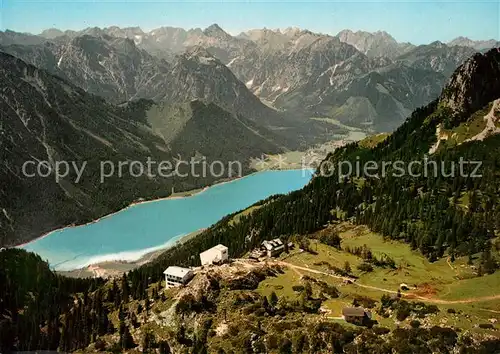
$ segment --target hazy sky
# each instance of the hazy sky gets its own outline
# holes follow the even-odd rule
[[[272,28],[300,27],[323,33],[335,34],[344,29],[373,31],[384,30],[388,32],[399,41],[407,41],[417,44],[428,43],[435,40],[448,41],[460,35],[475,39],[500,39],[500,8],[499,1],[381,1],[265,1],[170,1],[166,0],[150,1],[82,1],[0,0],[1,7],[0,28],[25,32],[38,33],[47,28],[54,27],[62,29],[80,29],[92,26],[105,27],[113,25],[123,26],[139,26],[144,30],[150,30],[162,26],[173,26],[186,28],[205,27],[213,23],[217,23],[232,35],[248,29],[265,27]]]

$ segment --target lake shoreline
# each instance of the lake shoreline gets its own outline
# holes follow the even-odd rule
[[[73,228],[88,226],[101,221],[107,218],[111,217],[132,207],[140,205],[154,202],[158,202],[166,200],[173,200],[191,197],[204,192],[204,191],[212,186],[208,186],[201,189],[195,189],[191,191],[196,191],[198,192],[184,196],[170,196],[156,199],[140,201],[133,202],[124,208],[93,220],[86,223],[76,225],[74,224],[62,227],[48,232],[36,238],[22,244],[14,246],[18,248],[24,247],[35,241],[42,239],[56,232],[62,231]],[[190,191],[186,191],[187,194]]]
[[[126,210],[133,207],[145,204],[163,201],[168,200],[175,200],[193,197],[199,194],[203,193],[210,188],[232,182],[252,175],[262,171],[257,171],[250,174],[228,180],[222,180],[211,185],[182,192],[173,193],[177,195],[171,195],[167,197],[160,198],[148,200],[141,200],[130,203],[129,205],[121,209],[98,218],[88,222],[76,225],[72,224],[52,230],[27,242],[14,246],[14,248],[21,248],[26,246],[33,242],[40,240],[56,232],[63,231],[67,229],[82,227],[91,225],[113,216]]]
[[[23,248],[31,243],[42,239],[56,232],[63,231],[67,229],[82,227],[91,225],[113,216],[135,206],[168,200],[175,200],[193,197],[205,192],[212,187],[220,186],[249,177],[255,174],[266,171],[309,170],[302,168],[285,168],[283,169],[279,169],[259,170],[246,175],[229,179],[223,179],[214,183],[214,184],[203,187],[176,193],[167,197],[148,200],[144,200],[136,201],[121,209],[88,222],[76,225],[72,224],[49,231],[27,242],[12,247],[14,248]]]
[[[151,262],[168,250],[174,247],[183,244],[207,229],[201,229],[183,236],[171,244],[154,251],[146,253],[138,259],[134,261],[113,260],[94,263],[87,266],[76,269],[64,271],[55,271],[57,274],[69,277],[78,278],[99,277],[103,278],[118,277],[125,273]]]
[[[222,215],[206,224],[198,224],[196,229],[192,227],[187,229],[184,234],[180,231],[176,236],[171,237],[167,242],[159,240],[155,246],[141,247],[129,250],[123,247],[108,247],[109,253],[89,253],[86,262],[75,263],[73,258],[56,260],[49,257],[52,267],[57,273],[70,276],[85,277],[107,277],[122,274],[149,262],[153,260],[170,248],[185,241],[191,237],[200,233],[199,229],[206,229],[210,224],[218,221]],[[265,172],[273,174],[281,170],[269,170],[267,171],[256,171],[241,177],[223,180],[206,187],[173,194],[167,197],[150,200],[138,200],[122,209],[81,225],[72,225],[51,231],[34,240],[17,247],[27,246],[27,249],[37,253],[36,243],[30,247],[31,243],[51,235],[60,239],[59,232],[70,229],[75,229],[94,224],[111,217],[133,207],[149,203],[171,200],[187,199],[198,196],[214,187],[212,194],[219,195],[218,188],[230,183],[241,181]],[[298,171],[293,175],[311,176],[315,171],[311,169],[284,169],[283,172],[293,170]],[[288,191],[302,188],[305,184],[301,184]],[[261,199],[251,201],[246,207],[251,205]],[[283,194],[287,192],[283,190],[277,193]],[[299,173],[306,170],[310,173]],[[273,177],[275,181],[279,177]],[[67,261],[72,262],[64,265]],[[227,213],[232,212],[228,209]]]

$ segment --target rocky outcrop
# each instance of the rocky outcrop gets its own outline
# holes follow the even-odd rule
[[[460,115],[467,116],[482,108],[487,104],[500,96],[500,65],[500,48],[494,48],[484,54],[476,54],[459,67],[453,75],[444,89],[440,102],[451,109],[456,113]]]

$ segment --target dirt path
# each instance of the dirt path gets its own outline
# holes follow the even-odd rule
[[[279,262],[280,265],[286,266],[293,269],[293,268],[302,270],[317,274],[319,274],[329,276],[337,279],[350,281],[353,285],[364,288],[380,291],[393,294],[397,294],[399,292],[395,291],[386,289],[368,285],[361,284],[357,282],[356,283],[356,279],[348,277],[340,276],[326,272],[321,271],[314,269],[298,266],[285,262]]]
[[[331,277],[343,280],[347,280],[354,281],[354,279],[353,278],[340,276],[310,268],[299,266],[286,262],[282,261],[278,261],[277,263],[284,266],[294,269],[298,269],[313,273],[318,274],[326,275]]]
[[[424,300],[422,301],[434,302],[432,303],[443,304],[463,304],[480,302],[489,301],[500,300],[500,294],[496,295],[483,297],[476,297],[467,299],[457,300],[451,300],[431,299],[423,297],[418,297],[420,300],[420,298]]]
[[[459,276],[459,272],[456,267],[453,266],[451,262],[451,257],[448,256],[446,259],[446,261],[447,265],[451,268],[457,277]]]
[[[491,309],[479,308],[480,310],[493,313],[500,314],[500,311],[492,310]]]
[[[411,299],[417,299],[429,303],[449,305],[454,304],[463,304],[480,302],[487,301],[500,300],[500,294],[491,296],[468,298],[470,299],[452,300],[446,300],[420,296],[414,294],[408,293],[401,293],[402,296]],[[363,288],[370,289],[392,294],[397,294],[398,291],[391,290],[373,286],[362,284],[358,282],[353,278],[340,276],[318,270],[299,266],[286,262],[280,261],[279,260],[279,264],[293,269],[297,269],[313,273],[318,274],[329,276],[338,279],[351,281],[353,285]]]
[[[446,262],[449,267],[453,270],[455,271],[455,269],[452,265],[450,261],[450,257],[447,257]]]

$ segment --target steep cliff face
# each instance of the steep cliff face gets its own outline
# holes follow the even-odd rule
[[[46,40],[44,38],[27,33],[21,33],[9,30],[4,31],[6,32],[0,32],[0,45],[10,45],[14,44],[25,45],[30,45],[41,44]]]
[[[482,108],[487,104],[500,96],[500,48],[494,48],[484,54],[476,54],[459,67],[453,75],[444,89],[440,102],[444,105],[460,115],[467,116]]]
[[[441,74],[448,78],[452,75],[456,68],[476,52],[477,51],[472,48],[461,46],[449,46],[439,41],[436,41],[427,45],[421,45],[410,50],[394,59],[409,66],[416,68],[433,71]]]
[[[329,138],[324,136],[325,130],[323,124],[305,120],[296,112],[281,112],[266,105],[243,84],[232,71],[206,49],[200,46],[196,46],[189,49],[183,54],[177,57],[173,65],[167,89],[161,100],[168,102],[180,103],[190,99],[202,100],[206,102],[212,102],[237,116],[242,116],[255,124],[273,132],[274,136],[273,140],[279,145],[295,149],[299,148],[303,144],[308,145]]]
[[[213,102],[230,111],[242,114],[247,117],[265,124],[278,124],[284,121],[273,109],[266,106],[255,96],[247,88],[222,62],[214,57],[204,48],[197,46],[190,49],[176,60],[171,72],[169,88],[165,96],[167,100],[178,101],[184,101],[186,97]]]
[[[262,123],[280,125],[283,119],[272,109],[266,106],[244,86],[226,66],[206,49],[200,46],[192,46],[184,53],[173,60],[172,64],[151,55],[138,47],[132,39],[120,37],[111,37],[106,32],[116,33],[117,29],[104,31],[97,29],[90,29],[85,32],[90,34],[77,36],[66,42],[47,42],[41,45],[28,46],[16,45],[5,46],[3,50],[51,73],[67,80],[88,92],[101,96],[114,104],[141,98],[151,99],[155,101],[186,102],[197,99],[213,102],[231,112],[241,114],[251,119],[258,120]],[[228,36],[221,34],[219,27],[210,27],[208,33],[219,41]]]
[[[15,45],[3,47],[3,51],[18,57],[29,63],[46,70],[53,74],[64,78],[88,92],[101,96],[114,103],[118,103],[137,98],[157,99],[166,89],[170,67],[168,63],[152,56],[143,50],[138,49],[132,40],[125,38],[118,38],[105,35],[96,37],[85,34],[66,41],[54,42],[47,42],[41,45],[35,45],[27,46]]]
[[[7,223],[0,228],[0,243],[9,244],[28,240],[56,227],[85,221],[115,210],[146,192],[151,197],[165,193],[160,191],[172,182],[149,179],[143,176],[135,180],[130,178],[118,179],[111,183],[100,183],[99,173],[101,160],[125,161],[142,160],[149,155],[155,158],[168,158],[167,148],[161,138],[153,133],[146,123],[142,111],[152,104],[147,102],[141,107],[119,107],[109,104],[102,98],[89,94],[66,81],[4,53],[0,53],[0,122],[1,127],[0,144],[1,148],[0,175],[0,211]],[[56,179],[56,170],[58,161],[67,161],[70,167],[66,176]],[[77,169],[81,170],[84,164],[88,164],[79,180]],[[39,165],[41,173],[36,172]]]

